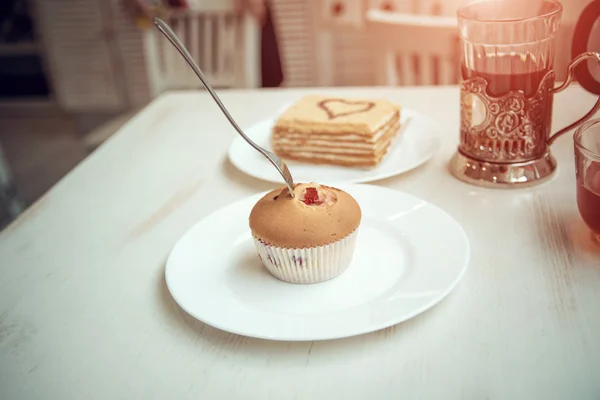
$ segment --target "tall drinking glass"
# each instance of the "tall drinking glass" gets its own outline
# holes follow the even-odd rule
[[[593,233],[596,240],[600,243],[600,119],[588,122],[580,127],[576,132],[574,136],[575,158],[577,183],[577,202],[580,213],[584,221]]]
[[[569,68],[569,79],[559,87],[555,88],[555,73],[553,67],[557,33],[560,27],[562,6],[559,0],[480,0],[469,4],[459,9],[458,16],[462,47],[461,78],[461,119],[460,144],[451,164],[453,174],[464,181],[485,186],[514,187],[537,183],[551,176],[556,168],[556,162],[550,152],[550,145],[556,137],[588,120],[600,107],[600,98],[592,111],[576,122],[552,136],[551,131],[553,96],[571,83],[573,68],[582,61],[591,58],[600,63],[600,53],[587,52],[574,59]]]

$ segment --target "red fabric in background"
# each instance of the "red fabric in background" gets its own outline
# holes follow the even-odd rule
[[[188,6],[187,0],[167,0],[167,4],[169,7],[178,8],[187,8]]]
[[[280,86],[284,78],[276,34],[272,16],[271,8],[269,3],[267,0],[266,9],[266,15],[264,23],[262,27],[261,36],[261,75],[262,87],[276,87]]]

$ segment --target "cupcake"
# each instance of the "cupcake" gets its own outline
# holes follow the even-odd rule
[[[339,189],[313,183],[308,184],[298,184],[294,186],[294,198],[290,194],[289,189],[285,187],[274,190],[260,199],[251,211],[249,222],[250,227],[259,258],[272,275],[281,280],[291,283],[315,283],[327,281],[340,275],[348,268],[353,255],[358,229],[361,219],[361,210],[355,199],[347,193]]]

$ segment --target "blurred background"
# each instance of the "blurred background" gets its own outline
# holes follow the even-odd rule
[[[184,64],[182,59],[151,26],[148,15],[158,15],[168,20],[215,86],[222,89],[274,87],[450,85],[458,83],[458,65],[459,61],[456,12],[462,0],[0,0],[0,202],[0,226],[33,202],[107,139],[142,107],[167,90],[200,90],[201,85]],[[558,40],[555,64],[559,79],[563,79],[569,59],[574,25],[589,0],[564,0],[563,24]],[[600,51],[600,29],[597,25],[592,37],[591,50]]]

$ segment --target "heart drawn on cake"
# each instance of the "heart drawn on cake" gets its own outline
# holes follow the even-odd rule
[[[375,106],[375,103],[366,101],[349,101],[342,99],[327,99],[318,103],[318,106],[326,112],[330,120],[340,117],[350,115],[368,112],[370,110]]]

